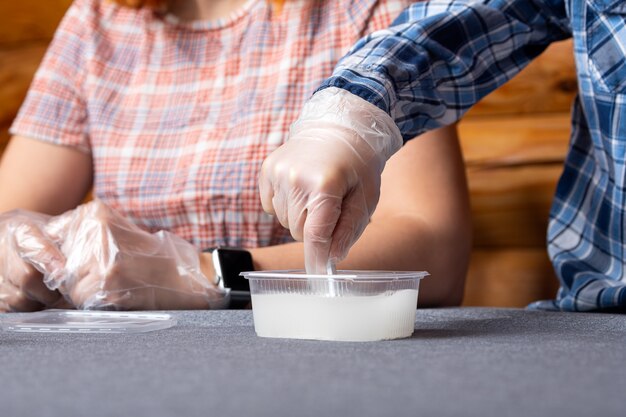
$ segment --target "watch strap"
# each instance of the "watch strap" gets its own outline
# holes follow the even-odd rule
[[[245,308],[249,305],[251,298],[248,280],[239,275],[242,272],[254,270],[251,255],[249,251],[238,248],[215,247],[206,249],[202,252],[208,252],[212,253],[214,270],[217,278],[216,283],[220,288],[229,289],[230,297],[229,309],[241,309]]]

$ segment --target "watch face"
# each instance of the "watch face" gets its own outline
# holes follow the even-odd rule
[[[239,275],[242,272],[254,270],[251,255],[247,250],[217,248],[219,262],[224,283],[224,287],[229,288],[234,291],[250,291],[249,281],[243,277]]]

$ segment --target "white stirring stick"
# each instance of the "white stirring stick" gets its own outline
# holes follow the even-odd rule
[[[335,264],[331,261],[329,260],[327,264],[327,275],[336,275],[336,268]],[[335,286],[333,281],[329,278],[328,282],[329,288],[329,294],[332,298],[336,296]]]

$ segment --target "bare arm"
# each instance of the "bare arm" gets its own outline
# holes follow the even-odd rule
[[[433,275],[423,281],[420,288],[420,306],[457,305],[461,303],[471,244],[471,229],[468,194],[462,157],[455,128],[447,127],[425,134],[417,140],[410,141],[395,155],[390,159],[383,174],[380,202],[371,222],[346,259],[337,266],[341,269],[419,270],[427,270]],[[303,268],[303,248],[301,242],[252,250],[256,270]]]
[[[54,215],[62,213],[79,205],[89,190],[92,184],[92,161],[91,156],[70,147],[59,146],[24,137],[16,136],[12,140],[4,153],[0,162],[0,213],[18,208]]]

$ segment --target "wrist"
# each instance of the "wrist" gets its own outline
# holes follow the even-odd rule
[[[354,132],[363,141],[377,154],[383,157],[385,161],[402,147],[403,141],[400,131],[392,118],[383,110],[362,98],[346,90],[335,87],[329,87],[315,93],[305,105],[299,118],[291,127],[290,137],[305,129],[309,129],[313,126],[329,123]]]
[[[230,296],[230,308],[244,308],[248,306],[250,302],[250,289],[249,282],[239,273],[254,270],[253,262],[250,252],[244,249],[216,247],[203,250],[203,254],[211,257],[210,261],[213,272],[213,283],[219,288],[227,292]]]

